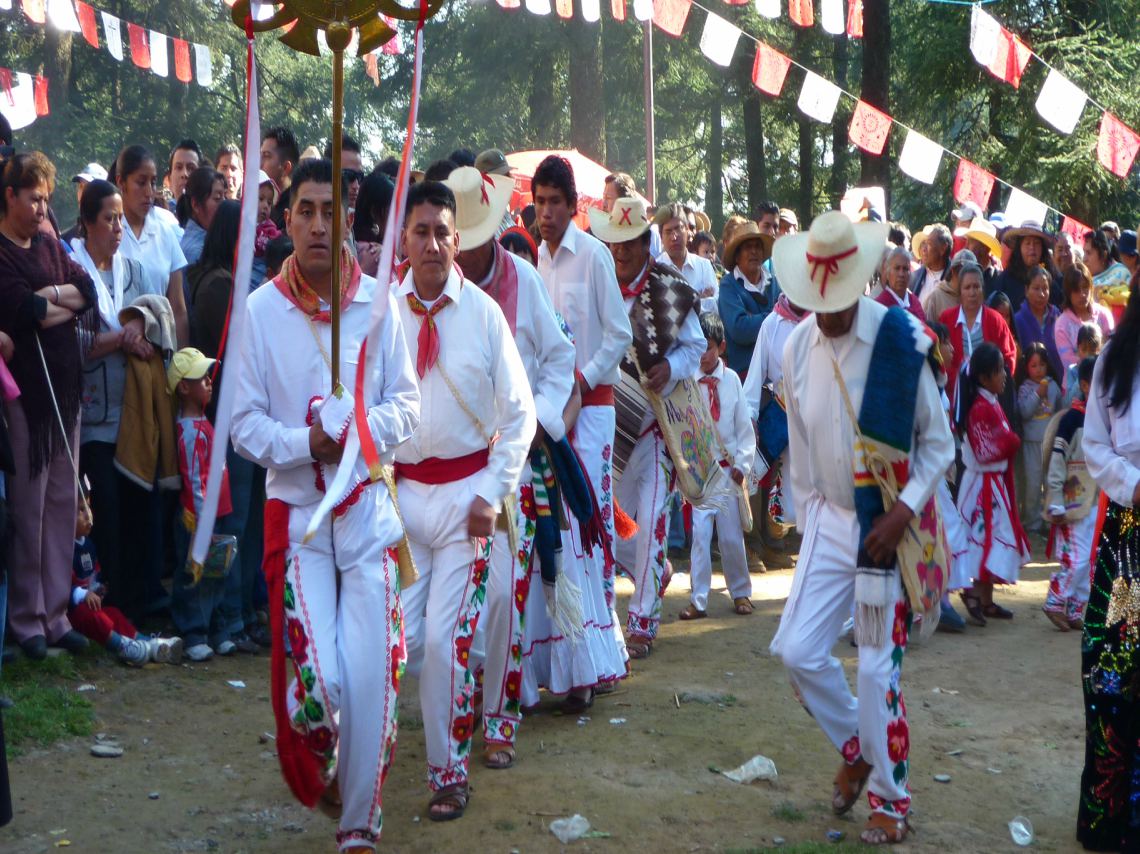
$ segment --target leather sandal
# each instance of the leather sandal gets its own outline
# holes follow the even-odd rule
[[[686,621],[699,619],[707,617],[707,611],[698,609],[691,603],[679,612],[678,617],[681,620]]]
[[[982,606],[980,597],[964,590],[960,594],[961,600],[972,622],[977,626],[984,627],[987,623],[985,614]]]
[[[317,804],[317,808],[325,815],[334,820],[340,820],[343,809],[343,803],[339,791],[338,783],[335,779],[322,793]]]
[[[736,614],[744,616],[751,615],[754,611],[754,607],[749,598],[747,597],[738,597],[734,599],[734,609]]]
[[[467,783],[458,783],[443,787],[434,793],[429,802],[428,816],[429,820],[437,822],[454,820],[462,817],[469,801],[470,791]],[[435,812],[431,808],[439,805],[455,807],[451,810],[446,812]]]
[[[1013,612],[995,603],[992,602],[983,608],[983,613],[986,618],[1009,620],[1014,618]]]
[[[594,691],[592,687],[585,697],[572,693],[568,694],[559,706],[559,711],[564,715],[580,715],[592,707],[594,700]]]
[[[503,744],[492,744],[485,747],[483,755],[483,763],[485,767],[495,770],[503,770],[512,767],[515,761],[515,751],[512,746]],[[506,759],[500,758],[506,755]]]
[[[876,812],[871,814],[860,836],[860,841],[864,844],[871,845],[898,844],[904,841],[912,831],[907,818],[895,819],[883,813]],[[883,834],[883,838],[878,838],[879,833]],[[869,834],[875,838],[868,838]]]
[[[843,763],[840,767],[834,780],[834,785],[832,805],[833,812],[837,815],[843,815],[850,811],[858,800],[866,784],[873,767],[860,757],[854,764]]]
[[[644,659],[649,657],[652,651],[652,642],[648,639],[631,639],[627,643],[627,649],[630,659]]]
[[[1061,632],[1069,632],[1071,628],[1069,621],[1063,613],[1049,610],[1043,607],[1043,612],[1051,623]]]

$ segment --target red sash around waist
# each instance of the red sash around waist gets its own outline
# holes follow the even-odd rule
[[[486,467],[489,459],[489,449],[484,449],[456,458],[442,458],[434,457],[425,459],[417,463],[395,463],[395,474],[397,478],[405,478],[429,485],[438,485],[456,482],[476,473]]]
[[[608,406],[613,407],[615,403],[613,385],[600,385],[582,393],[582,406]]]

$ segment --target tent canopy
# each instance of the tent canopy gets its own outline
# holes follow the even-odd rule
[[[516,191],[519,197],[526,197],[523,205],[530,203],[531,179],[538,166],[547,156],[556,155],[564,158],[571,164],[578,194],[578,209],[581,214],[589,207],[600,207],[605,185],[605,178],[614,171],[584,155],[575,149],[565,150],[536,150],[507,153],[506,158],[511,167],[511,174],[516,184]],[[637,194],[644,202],[644,196]]]

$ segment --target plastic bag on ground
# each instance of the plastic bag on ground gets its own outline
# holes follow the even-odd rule
[[[727,778],[735,782],[747,784],[760,780],[776,781],[777,777],[777,770],[773,761],[762,755],[757,755],[736,769],[720,772]]]
[[[570,817],[555,820],[550,823],[550,831],[564,844],[582,838],[590,829],[589,821],[578,813]]]

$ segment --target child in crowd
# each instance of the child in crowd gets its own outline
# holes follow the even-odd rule
[[[1077,350],[1078,360],[1067,368],[1063,386],[1064,395],[1062,401],[1062,410],[1067,409],[1081,394],[1079,386],[1078,371],[1080,363],[1087,358],[1095,358],[1099,355],[1103,341],[1101,329],[1096,323],[1089,322],[1081,325],[1078,330],[1077,337]]]
[[[259,171],[259,179],[258,202],[254,257],[252,264],[251,279],[251,290],[255,289],[265,281],[274,277],[267,272],[267,247],[274,240],[282,236],[282,232],[270,218],[273,207],[276,203],[278,196],[277,187],[264,171]]]
[[[1042,488],[1042,441],[1055,412],[1061,411],[1061,390],[1052,374],[1045,345],[1034,341],[1024,352],[1022,362],[1023,379],[1018,391],[1018,410],[1021,418],[1022,442],[1021,452],[1025,474],[1025,489],[1022,518],[1025,531],[1038,533],[1042,528],[1041,510]]]
[[[692,508],[692,541],[690,575],[691,601],[678,615],[681,620],[705,618],[711,580],[711,541],[714,522],[717,530],[724,578],[737,615],[748,615],[754,613],[750,597],[752,586],[748,570],[738,500],[726,500],[720,508]],[[697,379],[706,393],[710,411],[728,456],[729,475],[736,491],[740,491],[747,477],[755,451],[755,435],[739,376],[724,364],[723,357],[726,348],[724,326],[717,315],[707,311],[699,316],[707,347],[700,360]]]
[[[184,640],[187,657],[196,662],[208,660],[216,653],[230,656],[237,646],[230,638],[221,609],[223,602],[224,578],[193,578],[188,566],[189,549],[205,498],[213,441],[213,429],[204,412],[212,397],[211,367],[217,362],[193,348],[183,348],[174,354],[167,371],[168,388],[178,399],[177,439],[179,466],[182,483],[180,500],[182,514],[175,524],[176,557],[171,610],[175,624]],[[217,516],[222,517],[232,511],[227,474],[224,468]]]
[[[266,281],[276,278],[279,274],[285,259],[293,253],[293,244],[287,235],[283,234],[267,243],[264,257]]]
[[[974,581],[972,588],[961,595],[973,623],[985,626],[987,618],[1012,619],[1013,613],[993,602],[993,585],[1017,583],[1021,567],[1030,559],[1029,546],[1018,515],[1012,464],[1022,443],[1011,427],[998,400],[1005,387],[1007,378],[1002,352],[994,345],[985,341],[976,348],[970,359],[968,373],[960,379],[961,420],[958,426],[964,437],[962,452],[965,467],[957,502],[967,527],[967,548],[964,559]]]
[[[1043,610],[1050,621],[1062,632],[1084,629],[1083,616],[1089,597],[1093,564],[1092,560],[1099,496],[1098,487],[1087,471],[1082,443],[1085,409],[1096,361],[1095,357],[1086,357],[1077,365],[1079,396],[1059,418],[1048,462],[1046,512],[1052,523],[1048,556],[1059,560],[1060,569],[1052,574]]]
[[[79,496],[73,563],[72,588],[68,618],[74,629],[117,656],[127,665],[140,666],[148,662],[179,664],[183,648],[180,638],[152,638],[137,632],[132,623],[115,607],[102,604],[106,589],[102,582],[94,544],[89,536],[93,523],[91,511],[85,497]]]

